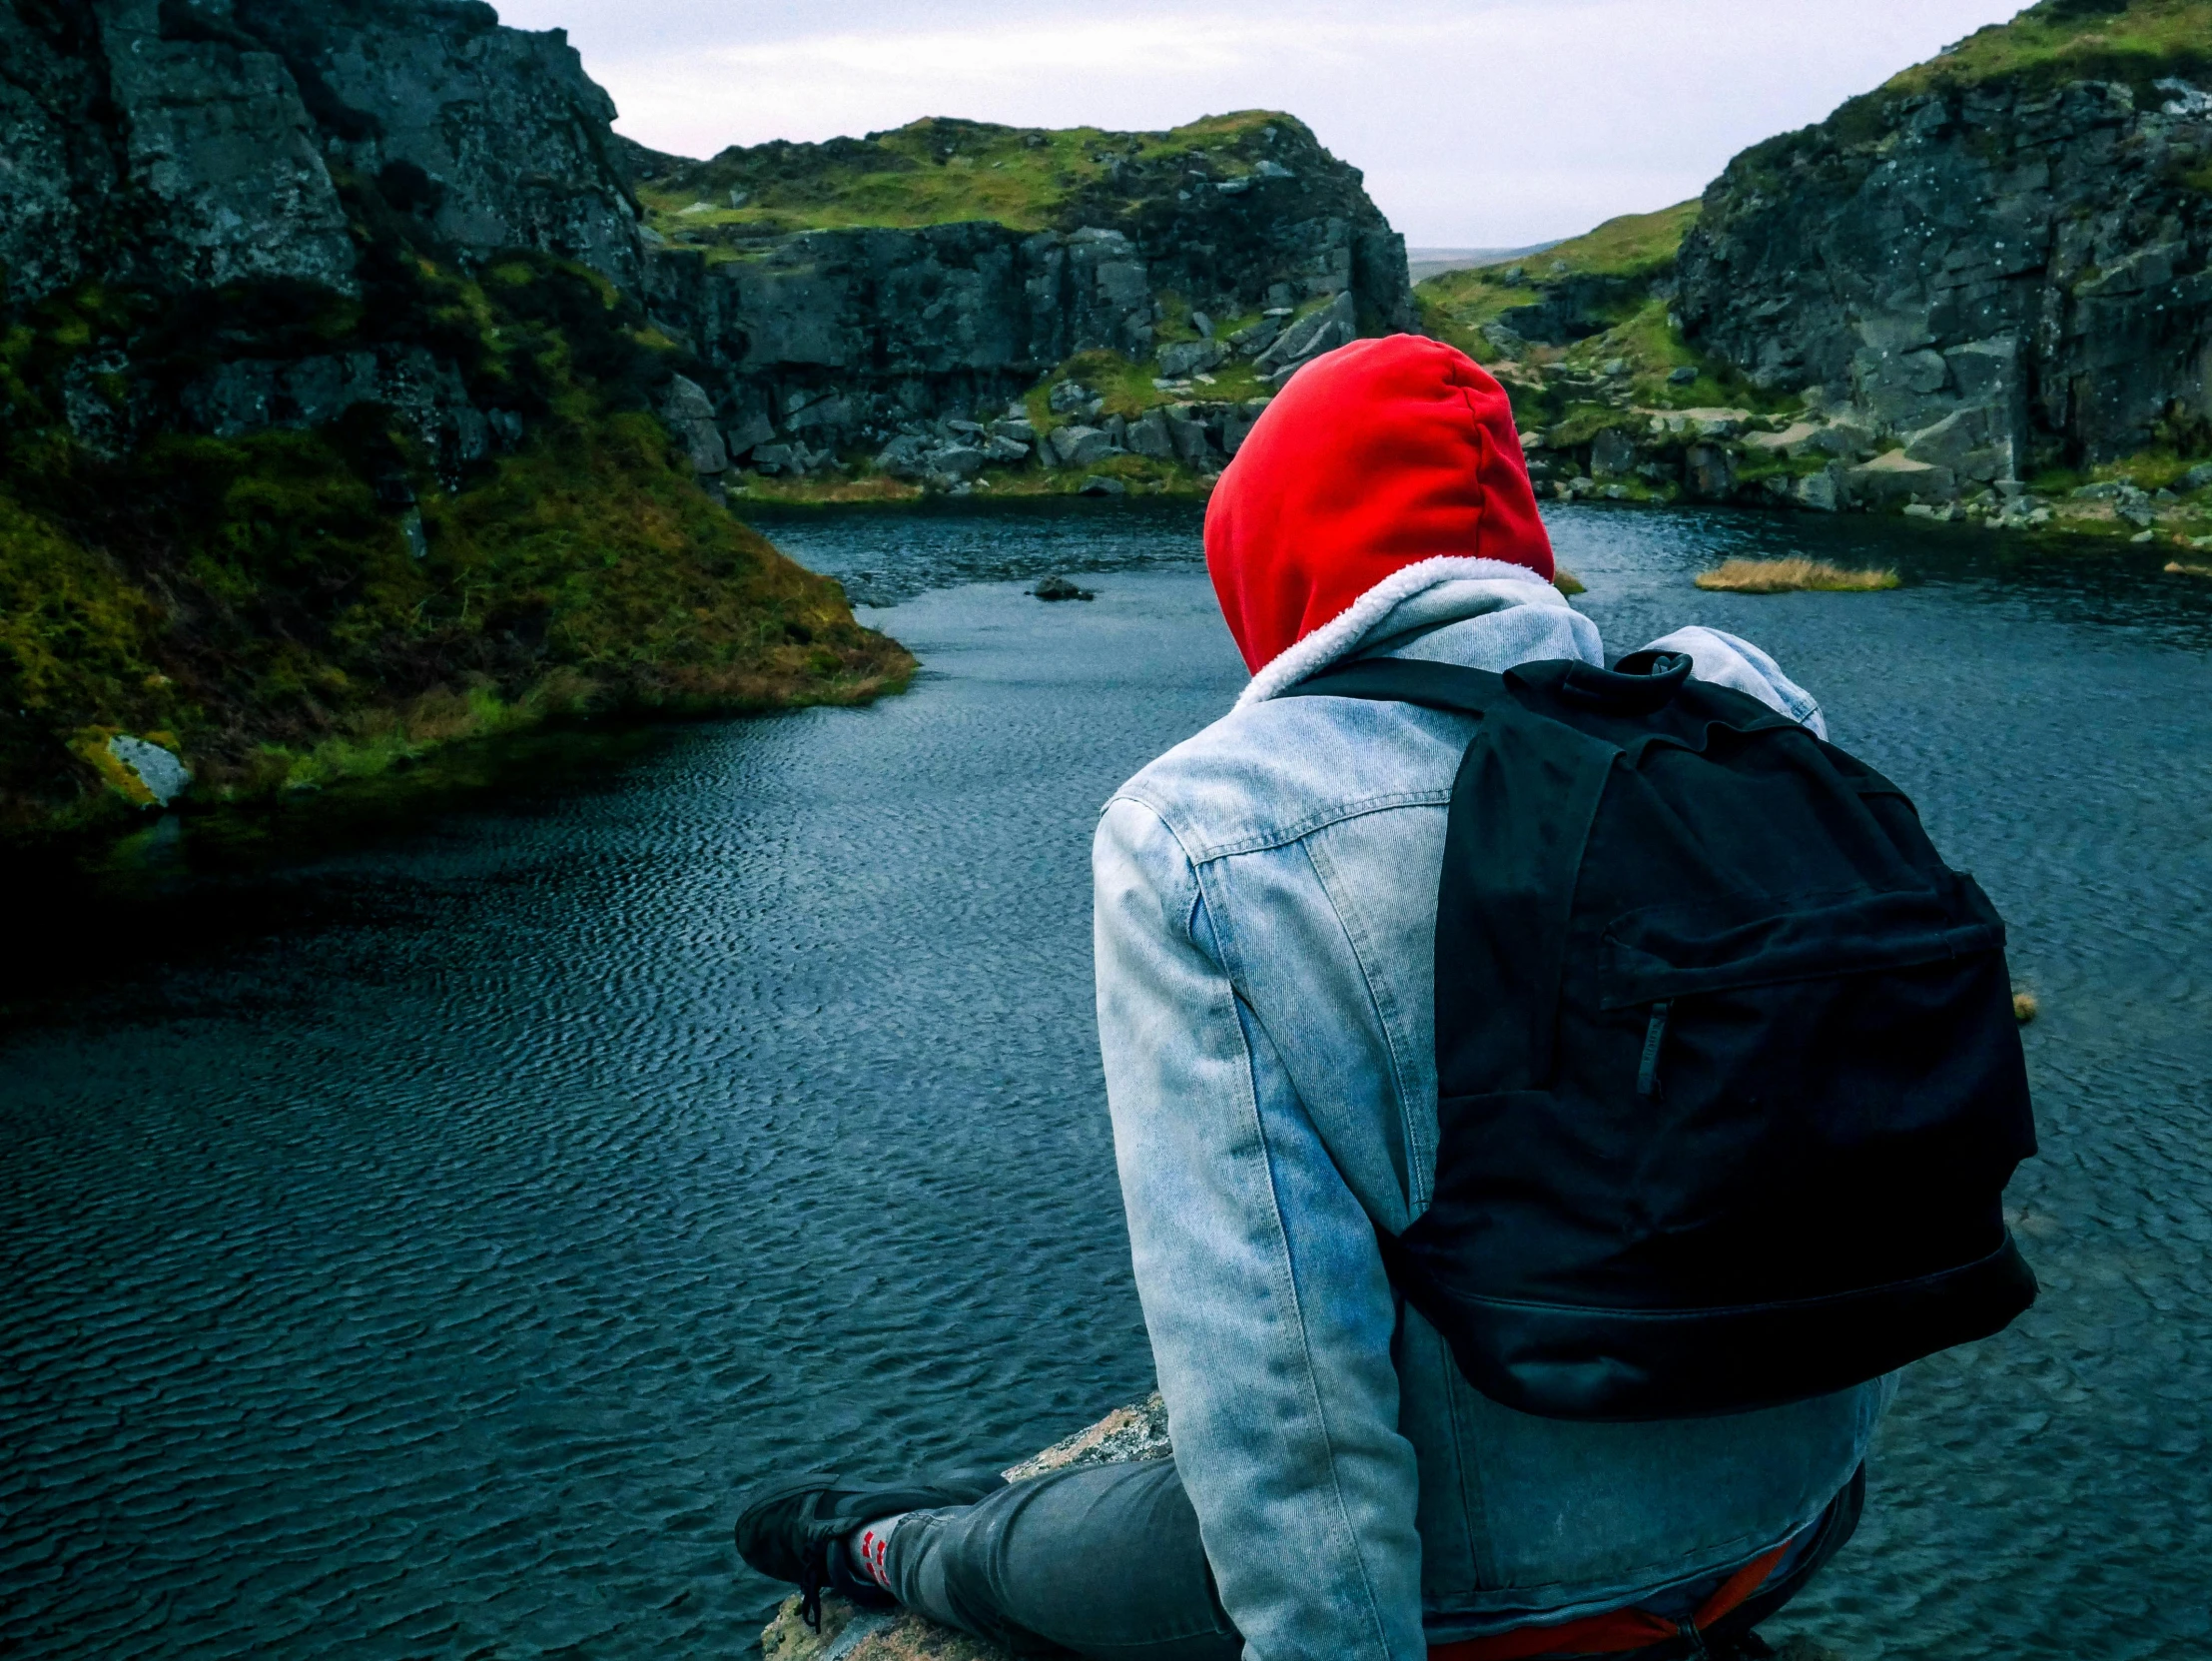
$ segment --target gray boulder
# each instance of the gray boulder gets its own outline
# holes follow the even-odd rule
[[[1224,416],[1221,448],[1230,456],[1236,453],[1268,401],[1264,399],[1258,399],[1230,408]]]
[[[1634,441],[1620,428],[1605,428],[1592,442],[1591,473],[1601,479],[1627,475],[1634,471],[1640,455]]]
[[[743,455],[758,445],[771,441],[774,435],[774,426],[765,414],[753,413],[725,428],[725,440],[729,453],[734,456]]]
[[[1184,413],[1172,410],[1166,413],[1166,423],[1176,458],[1193,469],[1203,469],[1209,461],[1209,436],[1206,423]]]
[[[1077,493],[1093,496],[1120,496],[1126,494],[1126,485],[1119,479],[1106,475],[1092,475],[1084,480]]]
[[[1082,414],[1087,411],[1094,396],[1091,390],[1074,381],[1067,381],[1054,385],[1048,396],[1049,408],[1054,415]]]
[[[1087,466],[1105,458],[1113,448],[1106,432],[1098,428],[1080,424],[1059,427],[1050,434],[1049,441],[1060,464],[1073,466]]]
[[[891,476],[906,479],[919,479],[929,470],[924,459],[929,444],[920,435],[898,434],[885,443],[876,455],[874,464],[878,470]],[[788,459],[788,446],[770,445],[753,450],[754,463],[769,471],[779,462]],[[786,453],[772,456],[777,450]]]
[[[1876,456],[1872,461],[1847,468],[1843,476],[1846,494],[1853,504],[1873,509],[1896,506],[1915,500],[1932,504],[1953,500],[1957,493],[1954,475],[1949,468],[1911,459],[1898,449]]]
[[[2177,479],[2174,488],[2184,492],[2190,492],[2212,486],[2212,464],[2201,464],[2192,467]]]
[[[1285,313],[1271,312],[1264,315],[1255,323],[1233,332],[1227,338],[1227,344],[1235,351],[1249,357],[1255,357],[1271,345],[1280,333]]]
[[[1810,511],[1834,513],[1840,511],[1843,504],[1843,493],[1834,472],[1833,463],[1831,468],[1799,478],[1796,482],[1793,494],[1798,505]]]
[[[946,444],[930,448],[925,457],[927,470],[932,473],[955,479],[973,478],[992,457],[984,448],[962,444]]]
[[[128,735],[115,735],[108,739],[105,747],[108,753],[137,783],[151,804],[164,807],[189,788],[194,775],[174,752],[148,740]]]
[[[1351,295],[1340,292],[1329,305],[1292,324],[1267,350],[1254,359],[1254,369],[1264,376],[1277,374],[1352,340],[1356,334],[1356,317]]]
[[[1165,412],[1153,408],[1127,428],[1126,445],[1131,452],[1156,459],[1172,459],[1176,452]]]
[[[1699,499],[1714,501],[1726,500],[1733,494],[1737,479],[1735,460],[1730,451],[1718,443],[1698,443],[1689,447],[1685,454],[1685,483],[1690,494]]]
[[[1158,362],[1161,378],[1173,380],[1185,379],[1193,374],[1212,370],[1228,356],[1228,349],[1220,343],[1207,339],[1195,342],[1171,344],[1160,348]]]
[[[1669,384],[1677,386],[1688,386],[1694,384],[1699,378],[1700,372],[1695,366],[1681,366],[1672,371],[1668,378]]]
[[[672,378],[661,407],[662,419],[687,450],[694,473],[715,476],[727,470],[730,458],[720,428],[716,425],[713,402],[699,385],[680,375]]]

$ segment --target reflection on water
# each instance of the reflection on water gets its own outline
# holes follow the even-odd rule
[[[927,664],[914,692],[877,708],[678,728],[456,760],[453,795],[372,826],[287,814],[269,836],[158,829],[89,889],[35,883],[14,962],[68,955],[78,978],[9,989],[18,1021],[0,1049],[0,1649],[40,1655],[742,1654],[776,1589],[734,1571],[729,1493],[764,1467],[829,1456],[857,1469],[1027,1451],[1148,1384],[1096,1070],[1088,975],[1088,828],[1113,782],[1227,705],[1242,677],[1196,566],[1193,510],[1125,502],[1088,511],[796,515],[769,528],[803,560],[844,576]],[[1977,874],[2011,920],[2015,970],[2045,1011],[2027,1034],[2045,1150],[2013,1192],[2045,1297],[2010,1333],[1915,1367],[1880,1446],[1861,1537],[1790,1619],[1853,1657],[2198,1657],[2212,1651],[2212,1480],[2204,1447],[2212,1382],[2212,927],[2206,808],[2212,761],[2212,587],[2160,574],[2158,558],[2027,552],[1994,536],[1811,519],[1567,509],[1553,529],[1616,649],[1697,618],[1758,638],[1825,701],[1838,738],[1912,789],[1945,852]],[[1899,564],[1907,586],[1877,595],[1701,596],[1688,574],[1726,554],[1792,552]],[[1043,606],[1016,584],[1055,569],[1087,572],[1096,602]]]

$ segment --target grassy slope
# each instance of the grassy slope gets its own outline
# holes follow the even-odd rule
[[[1942,55],[1893,77],[1876,96],[1905,94],[2005,79],[2047,86],[2079,79],[2121,80],[2148,91],[2158,79],[2201,74],[2212,67],[2212,4],[2204,0],[2045,0],[2006,24],[1987,26]]]
[[[199,776],[195,800],[248,796],[378,771],[442,743],[596,709],[755,709],[864,698],[905,681],[913,660],[894,643],[856,625],[836,583],[801,570],[700,491],[645,406],[675,354],[601,278],[544,256],[513,255],[477,281],[408,245],[356,194],[368,281],[360,303],[288,291],[230,295],[195,323],[161,298],[82,289],[13,316],[0,347],[0,835],[98,820],[120,806],[99,751],[107,734],[128,730],[179,750]],[[84,355],[129,348],[149,385],[199,372],[215,340],[252,318],[273,355],[423,340],[460,366],[478,406],[522,411],[529,434],[517,453],[443,474],[392,413],[364,406],[324,431],[157,437],[116,461],[76,443],[60,415],[62,378]],[[413,557],[399,512],[377,492],[401,476],[418,497],[428,556]],[[101,390],[124,400],[132,389],[113,377]]]
[[[1620,283],[1626,292],[1647,284],[1668,272],[1690,226],[1696,222],[1700,204],[1694,200],[1652,214],[1621,216],[1531,259],[1503,266],[1448,273],[1424,281],[1414,289],[1423,328],[1482,361],[1500,356],[1480,331],[1506,311],[1542,300],[1542,287],[1574,278],[1591,278]],[[1619,308],[1624,319],[1642,303],[1640,295]]]
[[[1540,302],[1549,288],[1581,281],[1602,285],[1599,311],[1611,327],[1566,349],[1540,349],[1524,354],[1523,362],[1584,371],[1620,359],[1632,366],[1627,388],[1637,404],[1652,408],[1696,409],[1722,405],[1765,407],[1771,402],[1689,347],[1670,323],[1667,304],[1650,296],[1650,286],[1670,272],[1683,239],[1697,220],[1702,205],[1696,199],[1651,214],[1622,216],[1531,259],[1502,266],[1444,274],[1415,286],[1423,329],[1496,368],[1505,357],[1481,332],[1510,310]],[[1583,440],[1590,435],[1581,428],[1614,424],[1619,417],[1600,403],[1579,406],[1554,394],[1543,394],[1509,372],[1506,381],[1523,420],[1549,426],[1565,423]],[[1684,366],[1700,371],[1696,381],[1678,385],[1669,377]]]
[[[1108,182],[1115,160],[1142,161],[1202,154],[1216,180],[1245,176],[1252,166],[1246,142],[1270,124],[1295,126],[1293,117],[1252,110],[1210,118],[1162,133],[1114,133],[1093,128],[1019,129],[945,118],[929,118],[886,133],[813,145],[778,143],[730,150],[637,185],[651,228],[672,240],[707,240],[717,257],[731,257],[730,242],[803,230],[871,226],[910,228],[967,221],[994,221],[1022,231],[1061,227],[1064,211],[1081,193]],[[740,207],[730,207],[732,191],[742,193]]]

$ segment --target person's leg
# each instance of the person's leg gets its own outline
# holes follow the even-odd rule
[[[1102,1661],[1236,1661],[1242,1642],[1220,1605],[1192,1511],[1170,1459],[1072,1468],[1010,1485],[970,1506],[906,1515],[892,1531],[884,1561],[891,1590],[903,1605],[1024,1654],[1070,1651]]]

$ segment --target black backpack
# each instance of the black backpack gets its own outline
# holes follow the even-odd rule
[[[1321,673],[1293,693],[1407,702],[1482,717],[1454,781],[1438,905],[1435,988],[1439,1137],[1433,1204],[1402,1236],[1382,1238],[1393,1284],[1443,1334],[1467,1379],[1504,1405],[1560,1419],[1639,1420],[1737,1412],[1832,1392],[2006,1325],[2037,1292],[2002,1219],[2001,1193],[2016,1164],[2036,1150],[1999,917],[1973,879],[1944,866],[1898,787],[1750,696],[1691,677],[1688,656],[1644,652],[1610,670],[1575,661],[1528,662],[1502,675],[1425,661],[1367,660]]]

